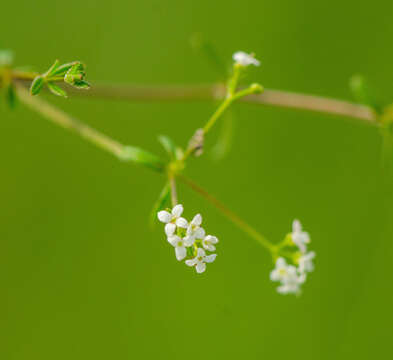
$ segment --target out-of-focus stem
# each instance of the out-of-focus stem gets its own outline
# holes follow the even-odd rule
[[[16,88],[18,99],[33,110],[37,112],[53,123],[61,127],[72,131],[85,139],[121,159],[124,154],[124,145],[112,139],[69,115],[38,97],[34,97],[22,86],[16,83]]]
[[[277,253],[276,252],[276,246],[269,241],[261,234],[232,211],[229,209],[217,199],[200,186],[190,179],[180,174],[177,178],[207,200],[213,205],[225,216],[244,232],[252,238],[254,239],[261,245],[267,249],[273,254]]]

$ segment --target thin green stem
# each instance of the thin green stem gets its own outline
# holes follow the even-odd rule
[[[277,253],[276,252],[276,246],[268,240],[261,234],[237,215],[204,189],[190,179],[182,175],[178,175],[178,179],[188,186],[197,193],[203,197],[207,200],[213,205],[224,215],[235,224],[235,225],[252,238],[254,239],[261,245],[267,249],[273,254]]]
[[[169,177],[169,181],[171,192],[171,197],[172,207],[176,206],[178,203],[177,190],[176,186],[176,182],[175,177],[171,174],[169,174],[168,179]]]
[[[23,86],[16,84],[16,89],[18,97],[23,103],[33,110],[39,113],[44,117],[53,123],[63,128],[70,130],[102,149],[121,159],[124,159],[125,146],[74,118],[70,117],[69,115],[53,106],[40,98],[31,96],[30,94]]]
[[[204,134],[208,133],[212,127],[216,122],[228,108],[231,104],[233,101],[233,96],[229,96],[224,100],[211,117],[203,128]]]

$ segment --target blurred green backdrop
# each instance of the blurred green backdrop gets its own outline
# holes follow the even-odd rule
[[[278,295],[268,276],[272,266],[268,253],[238,230],[205,201],[183,187],[178,190],[188,217],[200,210],[209,231],[220,237],[217,261],[201,276],[176,261],[159,225],[151,232],[147,218],[164,180],[143,169],[117,162],[114,158],[20,106],[11,112],[2,100],[0,107],[1,198],[0,215],[0,358],[5,360],[40,359],[236,359],[283,358],[300,359],[371,359],[379,355],[392,356],[392,224],[389,200],[381,185],[380,152],[381,142],[377,129],[338,117],[249,105],[236,105],[233,110],[238,119],[232,152],[221,162],[214,162],[209,155],[193,162],[186,172],[275,242],[283,238],[295,216],[301,219],[313,238],[312,248],[317,252],[316,271],[311,275],[300,298]],[[17,65],[34,65],[43,72],[56,58],[65,61],[80,59],[88,65],[88,79],[124,83],[203,83],[217,80],[214,69],[190,47],[189,37],[196,31],[215,44],[221,56],[228,61],[235,50],[254,51],[263,64],[248,77],[269,87],[349,99],[348,78],[357,71],[364,74],[382,97],[388,100],[393,88],[392,56],[393,1],[361,2],[353,0],[213,1],[85,1],[22,0],[2,3],[0,30],[2,47],[14,49]],[[155,135],[165,133],[184,144],[195,129],[204,123],[215,107],[208,103],[167,104],[151,103],[142,104],[74,98],[64,100],[44,95],[63,109],[125,143],[142,146],[153,151],[161,151]],[[209,136],[208,147],[213,146],[219,127]]]

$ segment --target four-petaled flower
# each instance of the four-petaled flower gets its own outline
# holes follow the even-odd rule
[[[211,252],[216,250],[216,248],[214,245],[218,243],[218,238],[214,236],[210,235],[208,235],[202,239],[202,245],[206,250],[211,251]]]
[[[168,241],[175,249],[175,253],[177,260],[181,261],[182,260],[187,256],[187,252],[186,247],[192,246],[193,242],[184,238],[184,239],[176,235],[172,236],[168,237]]]
[[[304,273],[308,272],[312,272],[314,269],[313,259],[314,259],[316,255],[315,252],[311,251],[303,255],[298,259],[299,267],[299,272]]]
[[[297,245],[299,249],[302,253],[306,253],[307,249],[306,246],[310,241],[309,233],[302,231],[302,226],[300,222],[300,221],[295,219],[293,222],[292,229],[292,233],[291,235],[293,243]]]
[[[251,65],[258,66],[260,65],[260,61],[256,60],[253,54],[248,54],[242,51],[239,51],[233,54],[233,60],[238,64],[243,66],[247,66]]]
[[[300,287],[304,282],[307,276],[303,273],[299,273],[296,267],[292,265],[288,265],[283,257],[277,259],[275,268],[270,274],[270,279],[273,281],[280,281],[281,285],[277,289],[278,292],[282,294],[287,294],[291,293],[298,294],[300,293]]]
[[[187,233],[187,239],[189,239],[193,241],[196,239],[203,239],[205,236],[205,230],[200,226],[202,222],[202,217],[200,214],[196,214],[198,215],[195,215],[192,221],[188,224],[186,235]]]
[[[282,294],[295,294],[299,295],[301,291],[300,286],[304,283],[306,279],[306,275],[304,274],[298,274],[295,267],[290,265],[288,269],[288,271],[287,276],[281,281],[282,285],[277,288],[277,291]]]
[[[206,269],[206,263],[211,263],[215,260],[217,255],[216,254],[206,255],[206,253],[202,248],[198,248],[196,257],[192,259],[184,261],[187,265],[192,267],[195,266],[197,273],[203,273]]]
[[[158,218],[161,222],[166,223],[165,228],[165,232],[167,236],[173,236],[176,230],[176,227],[178,227],[186,229],[188,225],[187,220],[180,216],[183,212],[183,206],[179,204],[175,206],[174,206],[171,212],[171,213],[167,211],[164,210],[157,213]]]

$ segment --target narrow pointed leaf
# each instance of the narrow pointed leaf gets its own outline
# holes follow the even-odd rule
[[[130,161],[149,167],[158,171],[162,171],[165,165],[160,158],[153,154],[140,148],[131,146],[126,146],[123,152],[120,156],[121,160],[126,161]]]
[[[15,90],[13,85],[9,85],[6,92],[6,99],[8,104],[11,109],[14,109],[16,106],[17,102],[17,98]]]
[[[47,84],[50,91],[55,95],[60,96],[66,98],[67,98],[67,93],[59,86],[53,82],[50,82]]]
[[[36,95],[41,91],[43,87],[45,82],[44,78],[40,75],[39,74],[33,81],[31,85],[30,90],[31,95]]]
[[[172,139],[165,135],[159,135],[158,138],[158,140],[160,143],[164,148],[169,155],[172,160],[176,159],[177,149],[178,148],[176,144],[174,143]]]

